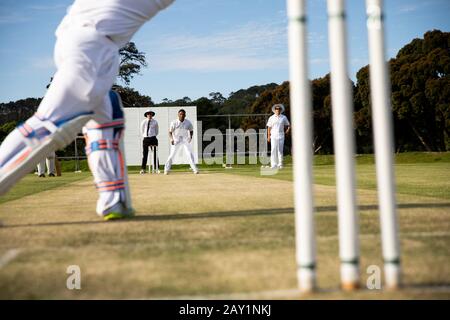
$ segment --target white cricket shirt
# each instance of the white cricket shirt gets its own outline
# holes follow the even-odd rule
[[[281,114],[278,116],[274,114],[268,118],[267,127],[271,128],[271,138],[281,138],[285,136],[285,126],[290,126],[290,122],[289,121],[285,115]]]
[[[143,138],[148,137],[157,136],[159,132],[159,126],[157,120],[153,119],[149,120],[150,119],[144,119],[141,123],[141,133]],[[149,122],[150,120],[150,125],[148,124]]]
[[[193,131],[193,126],[191,122],[187,119],[186,119],[182,122],[178,119],[171,122],[169,130],[171,132],[174,139],[175,143],[183,141],[189,141],[190,137],[190,131]]]

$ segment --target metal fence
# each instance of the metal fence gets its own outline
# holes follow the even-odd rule
[[[222,135],[223,147],[223,152],[215,152],[213,156],[220,156],[227,157],[227,164],[230,160],[230,153],[235,157],[241,157],[246,158],[257,157],[262,158],[270,156],[267,140],[266,123],[271,114],[222,114],[218,115],[197,115],[198,126],[199,150],[199,159],[205,160],[203,151],[208,144],[216,137],[218,131]],[[87,158],[84,151],[85,142],[83,136],[77,136],[73,145],[73,156],[69,156],[57,157],[61,160],[75,160],[74,168],[75,172],[80,172],[80,162]],[[245,138],[244,143],[237,138],[237,135],[244,132]],[[208,133],[208,129],[216,129],[216,134]],[[257,144],[256,151],[254,145]]]
[[[225,155],[230,152],[232,152],[238,156],[254,156],[253,152],[249,152],[249,143],[253,136],[255,136],[256,142],[260,148],[257,149],[263,152],[267,152],[267,148],[266,129],[265,125],[270,114],[222,114],[218,115],[198,115],[197,118],[200,123],[201,121],[201,136],[202,148],[198,152],[202,152],[207,144],[209,144],[213,135],[206,132],[210,129],[218,129],[223,135],[224,151],[221,155]],[[243,130],[248,138],[245,143],[245,147],[239,146],[235,141],[237,130]],[[253,128],[256,132],[251,132]],[[229,150],[230,146],[234,149]],[[259,149],[263,147],[263,151]],[[251,120],[257,120],[252,122]]]

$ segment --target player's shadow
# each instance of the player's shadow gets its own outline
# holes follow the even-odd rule
[[[450,207],[450,203],[403,203],[401,204],[397,204],[397,208],[400,209],[410,209],[431,208],[429,209],[436,208],[443,208]],[[337,206],[319,206],[315,208],[316,213],[317,212],[327,212],[336,211],[337,213]],[[374,205],[359,205],[358,207],[358,211],[367,211],[378,210],[379,208],[380,207],[376,204],[372,204]]]
[[[163,214],[139,214],[131,219],[127,219],[107,222],[101,220],[89,221],[72,221],[50,222],[30,224],[21,224],[3,225],[0,229],[5,228],[34,227],[59,226],[72,225],[97,224],[126,223],[136,221],[153,221],[198,219],[213,218],[236,217],[273,215],[293,214],[294,208],[291,207],[287,208],[255,209],[248,210],[230,211],[222,211],[199,213],[185,213]],[[400,209],[438,208],[450,208],[450,203],[404,203],[397,206]],[[324,212],[337,212],[337,206],[319,206],[315,208],[315,212],[319,213]],[[378,210],[378,205],[362,205],[358,206],[358,211],[367,211]]]
[[[161,215],[156,214],[148,215],[139,215],[135,217],[135,219],[142,220],[165,220],[188,219],[218,218],[227,217],[255,216],[285,214],[291,214],[294,212],[294,208],[281,208],[248,210],[232,211],[224,211],[200,213],[167,214]],[[450,207],[450,203],[412,203],[410,204],[398,204],[398,209],[434,208],[441,208]],[[337,206],[319,206],[315,208],[315,212],[337,212]],[[378,205],[362,205],[358,206],[358,211],[365,211],[378,210]]]

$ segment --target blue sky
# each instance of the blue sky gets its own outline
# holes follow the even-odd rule
[[[218,91],[227,97],[230,92],[251,86],[273,82],[280,83],[288,79],[286,1],[282,0],[177,0],[174,4],[145,25],[136,35],[134,40],[140,50],[146,52],[149,65],[130,85],[158,102],[165,98],[174,100],[186,96],[194,99]],[[23,98],[43,96],[49,79],[55,71],[52,56],[55,39],[54,32],[71,0],[0,0],[0,68],[1,72],[0,103]],[[388,57],[392,57],[404,45],[432,29],[450,31],[450,0],[385,0]],[[329,70],[326,7],[326,0],[309,0],[308,5],[309,23],[310,79],[325,75]],[[365,26],[364,0],[348,0],[348,32],[350,63],[350,75],[354,79],[356,71],[368,63],[367,34]]]

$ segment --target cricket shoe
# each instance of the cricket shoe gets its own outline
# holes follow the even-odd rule
[[[107,213],[103,213],[102,216],[105,221],[115,220],[132,218],[134,215],[135,210],[131,208],[131,209],[126,208],[120,201],[119,203],[110,208]]]

